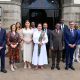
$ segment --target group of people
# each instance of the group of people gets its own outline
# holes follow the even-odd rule
[[[74,52],[78,57],[79,55],[79,50],[80,38],[78,33],[80,33],[80,31],[75,29],[75,22],[71,21],[69,22],[69,26],[65,25],[63,22],[63,20],[61,20],[61,22],[56,24],[54,30],[49,30],[48,28],[48,24],[46,22],[42,24],[43,23],[38,23],[36,29],[35,22],[32,22],[31,25],[29,20],[27,20],[26,19],[24,28],[22,28],[20,23],[18,21],[16,24],[12,24],[10,27],[10,31],[7,33],[6,34],[6,30],[3,29],[0,20],[0,49],[1,65],[1,72],[2,72],[6,73],[7,71],[5,69],[5,57],[6,43],[8,47],[8,52],[10,67],[11,71],[15,71],[17,68],[16,63],[23,61],[24,63],[24,69],[29,68],[29,69],[34,68],[36,70],[40,68],[41,69],[45,68],[44,67],[44,65],[48,65],[49,61],[49,50],[51,50],[52,63],[51,70],[55,69],[53,68],[58,68],[56,69],[60,70],[60,65],[61,57],[63,62],[64,60],[66,67],[65,65],[65,70],[68,70],[69,68],[73,70],[75,70],[75,68],[73,66],[73,61],[76,59],[73,59],[73,55],[75,58]],[[79,58],[76,60],[79,61]],[[77,50],[75,50],[76,48]],[[78,50],[78,52],[76,51]]]

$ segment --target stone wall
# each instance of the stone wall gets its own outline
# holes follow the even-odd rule
[[[1,17],[3,24],[4,27],[9,29],[9,26],[12,24],[16,23],[17,21],[21,22],[21,0],[12,0],[9,2],[1,2],[0,0],[0,6],[2,9],[2,17]],[[75,5],[74,0],[64,0],[64,3],[62,3],[63,7],[62,5],[62,16],[64,19],[66,24],[68,24],[68,22],[72,20],[78,22],[79,24],[80,20],[80,4],[76,4]]]
[[[68,4],[64,3],[63,8],[63,13],[62,11],[63,17],[64,19],[66,24],[68,24],[69,21],[74,21],[78,23],[80,23],[80,4],[76,4],[75,5],[74,0],[72,0],[71,3],[66,3]],[[66,0],[66,1],[67,1],[68,0]]]
[[[9,2],[0,2],[0,6],[2,9],[2,21],[4,28],[9,29],[9,28],[11,24],[15,24],[17,22],[21,22],[21,6],[20,2],[18,2],[20,3],[17,2],[19,1],[21,0],[17,0],[16,1],[17,1],[16,3],[15,1],[15,0],[12,0],[14,1]]]

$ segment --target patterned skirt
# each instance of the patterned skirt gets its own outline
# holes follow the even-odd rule
[[[21,60],[20,59],[19,52],[20,52],[19,49],[20,51],[19,47],[14,48],[8,47],[9,60],[9,62],[10,64],[17,63]]]

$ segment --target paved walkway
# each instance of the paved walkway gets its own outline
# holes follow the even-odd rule
[[[20,63],[16,65],[19,67],[15,72],[10,71],[9,64],[8,63],[8,59],[6,59],[6,68],[8,72],[7,74],[4,74],[0,72],[0,80],[80,80],[80,64],[78,63],[74,63],[74,65],[76,69],[75,71],[69,70],[70,71],[65,71],[64,69],[64,65],[65,64],[61,63],[61,70],[59,71],[55,69],[56,70],[51,70],[50,67],[50,65],[45,68],[47,69],[40,70],[36,70],[36,71],[32,69],[23,69],[23,63]]]

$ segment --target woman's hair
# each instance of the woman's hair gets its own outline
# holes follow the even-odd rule
[[[16,27],[15,31],[16,33],[17,29],[17,28],[15,24],[13,24],[10,26],[11,33],[12,31],[12,27],[15,25],[15,29]]]
[[[42,26],[42,23],[38,23],[37,26],[37,28],[39,24],[40,25]]]
[[[42,23],[38,23],[37,25],[37,29],[39,24],[40,25],[42,26],[42,30],[43,30],[43,26]]]
[[[16,22],[16,26],[15,24],[16,28],[18,23],[20,25],[19,28],[21,28],[21,23],[20,22]]]
[[[28,21],[27,19],[25,22],[25,25],[27,21],[28,22],[30,23],[29,19]],[[31,25],[29,27],[31,30]],[[26,29],[26,26],[25,27]]]

